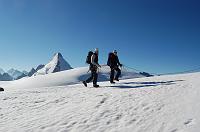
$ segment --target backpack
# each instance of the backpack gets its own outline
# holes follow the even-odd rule
[[[91,51],[89,51],[87,57],[86,58],[86,62],[87,64],[91,64],[91,57],[93,54],[93,52]]]
[[[108,66],[112,65],[109,63],[111,63],[111,59],[113,59],[113,53],[109,53],[107,63]]]

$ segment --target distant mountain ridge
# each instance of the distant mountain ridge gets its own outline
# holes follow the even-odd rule
[[[7,73],[2,73],[4,74],[0,74],[0,81],[12,81],[13,79],[14,78]]]
[[[7,73],[12,77],[13,77],[14,80],[18,79],[18,77],[23,75],[24,73],[18,70],[11,68],[13,69],[8,70]]]
[[[46,74],[58,72],[66,70],[72,69],[72,68],[68,62],[64,59],[61,53],[56,53],[48,64],[45,65],[41,64],[36,67],[37,68],[32,68],[29,72],[25,71],[20,71],[12,68],[6,72],[1,68],[0,69],[0,81],[9,81],[16,80],[20,79],[24,77],[30,77],[34,75],[34,76],[39,75],[44,75]]]
[[[6,73],[5,72],[1,67],[0,69],[0,74]]]

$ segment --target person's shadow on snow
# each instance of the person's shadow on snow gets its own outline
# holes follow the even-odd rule
[[[153,87],[161,85],[173,85],[177,83],[175,82],[185,81],[183,80],[176,80],[172,81],[168,81],[154,82],[132,82],[122,83],[118,85],[110,86],[108,87],[119,88],[125,89],[134,88],[142,88],[149,87]],[[130,86],[130,84],[136,84],[136,86]]]

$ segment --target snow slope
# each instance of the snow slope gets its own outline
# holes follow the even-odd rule
[[[87,89],[81,84],[77,84],[61,86],[41,87],[37,84],[42,82],[51,83],[59,80],[48,80],[52,75],[49,74],[48,79],[46,78],[42,80],[38,79],[38,82],[32,78],[36,82],[33,82],[31,87],[25,83],[30,83],[29,80],[22,79],[27,87],[21,87],[21,83],[16,83],[15,87],[6,87],[6,83],[2,82],[0,86],[5,85],[5,92],[0,92],[0,131],[4,132],[11,131],[16,131],[20,132],[27,131],[62,132],[66,131],[81,132],[152,132],[200,132],[200,102],[199,104],[200,96],[200,81],[200,73],[193,73],[191,74],[174,75],[164,76],[159,76],[147,78],[127,79],[123,80],[116,84],[111,86],[109,82],[100,82],[100,88],[92,88],[91,83]],[[54,77],[59,75],[55,74]]]
[[[76,68],[69,70],[59,72],[55,73],[52,73],[44,75],[40,75],[24,78],[23,78],[19,80],[12,81],[0,86],[4,87],[13,88],[13,87],[16,88],[16,87],[20,88],[24,88],[43,87],[56,86],[60,86],[74,84],[79,83],[84,80],[90,76],[90,72],[88,72],[88,67],[79,67],[81,68]],[[109,80],[109,76],[110,68],[107,66],[102,66],[102,67],[99,71],[99,76],[98,81],[107,81]],[[121,79],[133,78],[144,77],[144,76],[134,72],[129,71],[122,69],[122,77]]]
[[[41,69],[37,71],[34,75],[42,75],[52,73],[58,72],[66,70],[72,69],[72,68],[69,64],[63,57],[61,54],[62,53],[56,53],[53,57],[53,59]]]

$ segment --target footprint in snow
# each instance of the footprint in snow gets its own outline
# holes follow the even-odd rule
[[[7,97],[2,100],[7,100],[11,99],[12,100],[17,99],[17,97]]]
[[[45,102],[45,100],[37,100],[39,101],[34,101],[35,104]]]
[[[133,125],[131,124],[136,123],[137,119],[134,118],[132,119],[128,122],[128,125]]]
[[[100,103],[101,104],[103,104],[106,100],[106,98],[103,98]]]
[[[178,130],[179,129],[175,129],[170,132],[177,132]]]
[[[118,120],[122,118],[122,114],[118,114],[115,118],[115,120]]]
[[[151,107],[148,107],[144,108],[144,111],[148,111],[150,108]]]
[[[194,123],[193,119],[189,119],[183,123],[185,124],[183,125],[189,126],[187,125],[192,125]]]
[[[98,108],[103,104],[104,104],[107,99],[108,98],[103,98],[96,107],[97,108]]]

